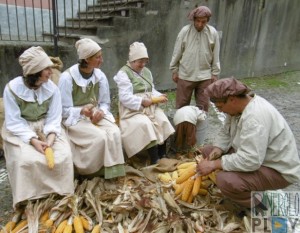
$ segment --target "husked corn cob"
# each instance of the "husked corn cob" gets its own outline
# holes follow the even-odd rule
[[[184,182],[180,184],[177,184],[176,188],[175,189],[175,195],[180,195],[178,194],[182,193],[183,190],[185,186],[187,181]]]
[[[26,220],[21,220],[11,232],[12,233],[17,233],[17,232],[28,224],[28,221]]]
[[[48,220],[46,219],[49,219],[49,211],[45,211],[41,216],[39,220],[39,222],[44,223]]]
[[[207,189],[214,183],[212,181],[207,179],[207,180],[202,181],[201,184],[201,188],[203,189]]]
[[[10,221],[5,225],[5,226],[3,230],[0,231],[0,233],[2,233],[11,232],[16,225],[16,222]]]
[[[192,191],[192,195],[195,196],[197,195],[201,185],[201,176],[197,176],[195,179],[194,184]]]
[[[17,223],[19,220],[21,215],[20,213],[16,213],[11,220],[12,221],[10,221],[5,225],[4,230],[3,228],[0,232],[1,233],[11,232],[17,224]]]
[[[65,220],[61,222],[58,226],[55,232],[56,233],[63,233],[64,229],[65,228],[67,224],[67,220]]]
[[[185,172],[187,168],[185,169],[179,169],[177,170],[178,176],[180,176]]]
[[[56,226],[54,224],[52,227],[51,233],[55,233],[56,231]]]
[[[93,226],[92,222],[89,222],[84,216],[80,216],[81,221],[84,229],[90,231],[92,230]]]
[[[178,172],[176,170],[172,172],[172,180],[176,180],[178,177]]]
[[[96,224],[93,229],[91,233],[100,233],[100,225],[98,224]]]
[[[44,222],[44,226],[49,229],[50,228],[53,226],[54,222],[58,217],[60,213],[60,211],[56,210],[54,212],[53,210],[50,214],[50,215],[49,219]]]
[[[169,173],[166,173],[162,174],[158,174],[157,176],[160,181],[164,183],[170,183],[168,182],[172,181],[172,179]]]
[[[194,181],[195,180],[190,177],[187,181],[186,185],[185,185],[183,190],[182,193],[181,200],[187,202],[190,195],[191,194],[194,182]]]
[[[196,164],[196,162],[187,162],[183,163],[177,166],[177,169],[185,169],[192,165]]]
[[[52,169],[53,169],[55,164],[54,159],[54,155],[53,151],[51,147],[47,147],[45,150],[45,155],[47,162],[49,168]]]
[[[196,165],[197,164],[193,165],[187,168],[185,172],[180,176],[178,176],[180,177],[176,179],[176,183],[179,184],[180,184],[185,181],[192,176],[196,174]]]
[[[67,224],[64,229],[63,233],[72,233],[73,228],[72,225]]]
[[[156,97],[151,97],[151,99],[153,104],[157,104],[161,102],[165,99],[164,96],[160,96]]]
[[[76,233],[84,233],[84,231],[83,227],[82,222],[79,216],[77,216],[79,215],[75,216],[73,222],[74,228]]]
[[[207,195],[208,191],[205,189],[200,188],[198,192],[199,195]]]
[[[192,191],[189,196],[187,201],[188,203],[192,203],[194,198],[193,193],[192,195]]]
[[[209,179],[208,175],[204,175],[206,176],[202,176],[202,181],[207,180]]]
[[[208,174],[209,179],[215,184],[216,184],[216,173],[214,172],[210,172],[212,173]]]
[[[73,227],[73,217],[72,216],[70,217],[69,218],[65,227],[63,233],[72,233]]]

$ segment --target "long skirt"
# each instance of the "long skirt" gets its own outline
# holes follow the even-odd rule
[[[13,208],[19,203],[26,200],[36,199],[45,197],[50,194],[55,193],[62,195],[66,195],[73,194],[74,190],[74,177],[73,166],[71,150],[67,139],[63,129],[60,136],[56,138],[52,147],[54,154],[55,165],[53,169],[48,168],[45,156],[36,150],[32,145],[24,143],[19,137],[15,136],[6,129],[4,124],[2,132],[4,151],[8,176],[12,191],[13,199]]]
[[[120,130],[116,124],[104,118],[96,125],[92,124],[89,119],[82,119],[75,125],[70,126],[65,129],[69,138],[73,156],[73,161],[77,172],[81,175],[90,175],[99,171],[104,167],[105,173],[105,177],[107,179],[125,175],[124,164],[124,158],[122,148]]]
[[[164,113],[162,109],[157,106],[159,105],[152,105],[140,111],[134,111],[127,108],[120,104],[119,108],[120,120],[120,126],[123,146],[126,153],[129,158],[151,145],[159,144],[163,144],[166,139],[175,132],[173,127]]]

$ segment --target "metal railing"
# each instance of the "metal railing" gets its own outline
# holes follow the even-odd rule
[[[0,13],[1,17],[0,26],[0,41],[15,41],[54,42],[56,45],[60,36],[65,36],[79,30],[84,29],[89,30],[92,26],[96,27],[101,19],[112,17],[116,11],[122,16],[126,16],[126,8],[131,4],[137,4],[132,6],[140,7],[143,2],[142,0],[22,0],[0,0]]]

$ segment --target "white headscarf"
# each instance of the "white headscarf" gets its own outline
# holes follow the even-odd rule
[[[19,63],[22,67],[23,71],[23,74],[25,77],[31,74],[35,74],[39,72],[48,67],[54,66],[53,65],[53,63],[45,52],[42,47],[38,46],[36,47],[32,47],[24,51],[19,58]]]
[[[143,43],[139,42],[135,42],[131,44],[129,50],[129,62],[135,61],[135,60],[143,58],[149,58],[148,56],[147,49]]]
[[[77,50],[77,52],[79,59],[85,59],[91,57],[101,50],[101,48],[96,42],[91,39],[87,38],[85,38],[78,40],[75,44],[75,46]]]

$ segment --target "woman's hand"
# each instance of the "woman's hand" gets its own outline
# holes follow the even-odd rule
[[[49,133],[47,137],[47,143],[48,147],[52,147],[53,144],[55,140],[56,136],[56,134],[54,133]]]
[[[155,104],[164,103],[168,101],[167,95],[165,94],[163,94],[163,95],[151,97],[152,104]]]
[[[93,111],[94,105],[92,104],[86,104],[88,105],[84,105],[81,110],[80,113],[80,114],[85,116],[87,117],[91,117],[93,115]]]
[[[165,103],[169,100],[168,99],[166,94],[162,94],[164,95],[159,96],[160,100],[160,103]]]
[[[93,114],[92,115],[91,117],[90,115],[90,119],[93,124],[96,124],[97,123],[104,118],[104,112],[101,110],[94,110]]]
[[[30,140],[30,144],[38,151],[43,154],[45,153],[45,150],[48,146],[47,142],[44,142],[36,138],[31,138]]]
[[[142,100],[141,106],[142,104],[143,107],[147,107],[151,105],[152,104],[152,100],[150,98],[144,97]]]

